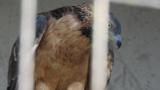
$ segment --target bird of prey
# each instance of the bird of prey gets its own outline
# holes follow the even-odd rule
[[[36,35],[35,44],[39,45],[36,49],[35,56],[35,71],[34,75],[35,85],[34,90],[77,90],[79,89],[74,89],[80,87],[84,90],[88,90],[87,85],[88,85],[88,81],[89,73],[91,52],[92,34],[92,21],[93,13],[91,7],[93,6],[89,5],[80,5],[78,6],[68,6],[60,8],[46,12],[40,13],[37,15],[36,22]],[[114,52],[113,47],[114,45],[118,47],[118,49],[121,45],[121,28],[120,24],[113,14],[110,14],[109,23],[109,39],[108,46],[109,44],[108,55],[108,68],[111,74],[114,56]],[[18,71],[19,57],[18,58],[19,50],[19,39],[17,39],[14,44],[12,48],[11,54],[9,62],[8,79],[8,85],[7,90],[17,90]],[[108,77],[109,79],[111,75],[109,73]],[[107,81],[106,84],[108,83]]]

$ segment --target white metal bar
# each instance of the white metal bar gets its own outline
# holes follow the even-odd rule
[[[94,0],[94,5],[93,9],[94,13],[93,18],[93,30],[94,28],[93,34],[93,38],[92,55],[92,71],[91,76],[92,74],[91,81],[91,90],[106,90],[107,76],[108,72],[107,74],[107,63],[108,65],[107,59],[107,55],[108,51],[107,53],[108,43],[107,45],[108,39],[108,32],[107,28],[108,28],[109,6],[109,0]]]
[[[21,22],[20,31],[21,29],[20,34],[20,57],[19,55],[20,61],[18,79],[18,90],[33,90],[34,88],[34,78],[33,80],[34,76],[34,59],[33,61],[34,55],[33,47],[35,35],[35,19],[36,15],[37,1],[35,0],[21,0]]]

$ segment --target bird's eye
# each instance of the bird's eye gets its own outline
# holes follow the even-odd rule
[[[110,22],[108,25],[109,30],[110,29],[112,28],[112,24]]]

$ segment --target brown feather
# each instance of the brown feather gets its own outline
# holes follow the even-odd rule
[[[73,16],[75,15],[66,15],[61,18],[54,23],[50,24],[49,28],[48,26],[48,30],[44,35],[44,36],[41,41],[36,54],[36,58],[35,77],[35,90],[67,90],[68,86],[72,84],[77,82],[82,84],[84,86],[86,82],[88,69],[88,65],[90,52],[91,45],[90,47],[90,40],[84,36],[83,36],[79,30],[82,26],[81,27],[82,24]]]
[[[92,13],[91,6],[87,5],[89,6],[81,5],[83,6],[75,7],[63,9],[64,8],[59,9],[64,13],[66,14],[61,14],[62,16],[60,17],[56,15],[53,11],[52,14],[53,14],[49,19],[47,29],[42,38],[38,48],[36,52],[35,71],[35,90],[85,90],[83,89],[88,90],[89,86],[89,77],[91,50],[91,38],[85,37],[89,35],[84,35],[87,34],[91,34],[90,31],[83,31],[86,30],[90,30],[90,28],[92,24]],[[108,78],[110,78],[112,69],[113,60],[113,56],[109,51],[108,55],[108,59],[107,59],[109,62],[107,66]],[[80,12],[76,12],[83,15],[86,15],[82,17],[78,17],[74,12],[74,8],[78,11],[80,7],[81,8]],[[53,17],[54,14],[55,15],[59,18],[58,19]],[[57,11],[55,11],[59,13],[61,12]],[[85,13],[85,14],[80,13],[82,12]],[[70,14],[69,12],[68,10],[70,10]],[[64,11],[67,10],[67,12]]]

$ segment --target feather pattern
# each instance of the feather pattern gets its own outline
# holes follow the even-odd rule
[[[35,90],[76,90],[85,90],[83,89],[88,90],[89,80],[88,82],[90,75],[89,76],[90,65],[91,47],[92,39],[91,41],[92,27],[92,9],[91,5],[82,5],[78,6],[71,6],[59,8],[48,12],[39,13],[37,16],[36,21],[36,36],[35,43],[38,47],[36,48],[35,59]],[[18,64],[19,58],[18,60],[19,43],[19,39],[17,39],[12,49],[10,58],[9,62],[8,81],[8,85],[7,90],[17,90],[18,68]],[[114,58],[114,52],[112,48],[110,48],[110,44],[109,44],[108,63],[109,77],[111,76],[112,66]],[[119,28],[115,28],[108,31],[112,33],[111,36],[117,35],[117,32],[119,32]],[[115,18],[113,20],[111,17],[111,24],[114,26],[119,25],[119,23]],[[105,83],[108,84],[109,80]]]

